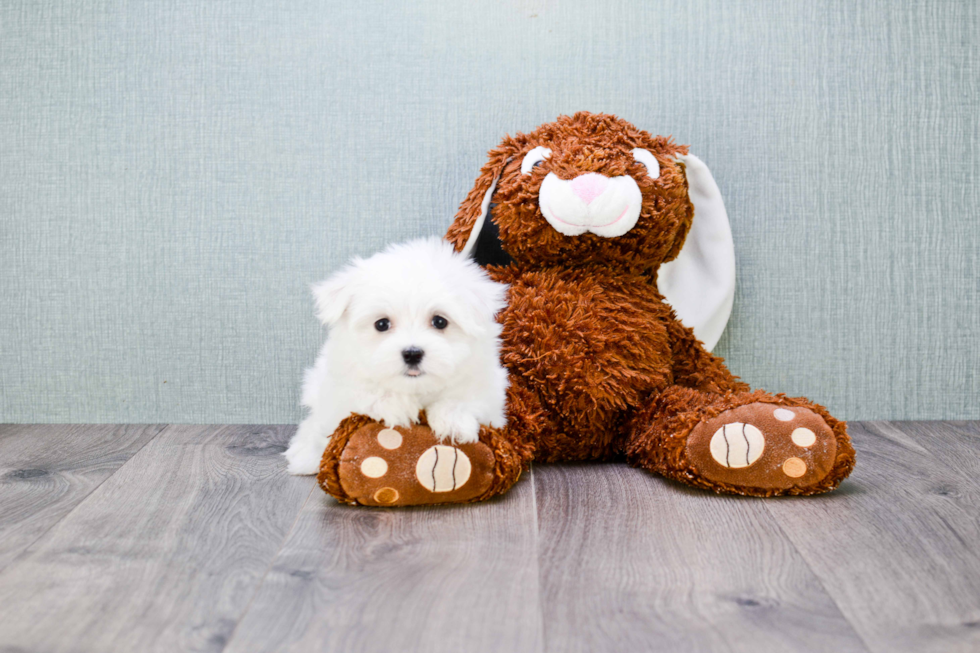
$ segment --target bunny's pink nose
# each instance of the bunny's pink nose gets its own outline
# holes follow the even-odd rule
[[[588,205],[605,190],[609,181],[608,177],[595,173],[589,173],[577,177],[571,181],[571,187],[574,193]]]

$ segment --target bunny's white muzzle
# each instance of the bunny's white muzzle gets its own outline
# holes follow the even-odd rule
[[[548,223],[562,235],[575,236],[588,232],[608,238],[621,236],[629,231],[637,222],[642,204],[642,195],[634,179],[628,176],[607,177],[597,173],[588,173],[567,181],[561,179],[553,173],[549,173],[542,183],[539,193],[539,206]]]

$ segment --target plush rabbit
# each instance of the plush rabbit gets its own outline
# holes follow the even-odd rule
[[[498,317],[503,329],[502,361],[510,373],[507,426],[481,429],[480,441],[464,449],[437,443],[423,422],[404,434],[417,442],[405,460],[390,460],[389,468],[404,470],[387,478],[365,479],[356,467],[364,449],[379,455],[373,441],[384,427],[356,415],[341,425],[324,455],[320,484],[340,500],[379,505],[480,500],[509,489],[529,461],[618,460],[692,485],[719,492],[760,496],[817,494],[835,489],[854,467],[855,455],[844,423],[810,400],[751,390],[709,352],[727,322],[734,288],[734,254],[723,203],[707,166],[666,137],[655,137],[614,116],[581,112],[506,139],[493,150],[446,236],[457,249],[473,256],[495,280],[509,284],[509,304]],[[442,468],[424,451],[439,450]],[[399,459],[399,451],[386,451],[387,459]]]

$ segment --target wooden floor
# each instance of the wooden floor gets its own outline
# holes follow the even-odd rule
[[[317,489],[312,478],[287,477],[281,454],[294,426],[0,426],[0,651],[465,651],[980,651],[980,423],[878,423],[852,423],[859,467],[836,493],[809,499],[745,499],[704,493],[619,465],[538,466],[505,497],[484,504],[416,509],[376,509],[343,507]]]

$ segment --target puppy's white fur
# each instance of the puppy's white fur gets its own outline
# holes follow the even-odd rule
[[[341,421],[352,413],[360,413],[391,426],[407,426],[418,421],[419,411],[425,408],[429,425],[437,437],[459,443],[476,442],[481,423],[501,428],[505,423],[505,393],[509,381],[499,359],[500,329],[493,316],[505,306],[506,285],[494,282],[471,260],[455,252],[450,244],[435,237],[392,246],[368,259],[359,258],[327,280],[313,286],[319,320],[330,330],[314,366],[306,371],[301,401],[311,412],[300,425],[285,454],[290,474],[315,474],[329,438]],[[412,348],[423,350],[422,359],[416,367],[407,364],[402,351]],[[440,330],[433,325],[434,316],[443,316],[449,325]],[[385,318],[390,328],[380,332],[375,324]]]

